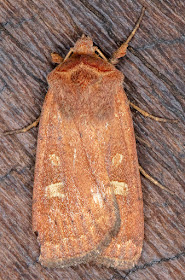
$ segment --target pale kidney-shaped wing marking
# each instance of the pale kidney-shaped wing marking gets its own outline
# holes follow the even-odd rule
[[[115,197],[112,186],[109,181],[106,169],[103,165],[103,161],[97,162],[97,174],[95,170],[92,159],[92,153],[96,153],[95,149],[90,152],[91,159],[88,158],[88,145],[84,146],[80,133],[83,133],[84,139],[88,137],[89,129],[85,130],[78,120],[74,122],[73,118],[66,118],[61,113],[55,99],[56,92],[51,88],[46,96],[42,112],[39,129],[33,197],[33,230],[38,232],[38,237],[41,247],[40,261],[43,265],[50,266],[68,266],[91,260],[100,253],[104,246],[108,245],[112,237],[119,228],[119,213]],[[100,162],[101,172],[98,172]]]
[[[122,88],[120,88],[115,96],[115,110],[111,128],[111,136],[106,156],[107,168],[110,180],[114,189],[117,201],[119,206],[121,219],[121,226],[118,234],[112,241],[108,247],[102,253],[97,262],[105,265],[109,267],[110,266],[120,269],[130,269],[135,265],[140,257],[143,243],[144,231],[143,204],[140,178],[136,148],[135,138],[132,120],[127,98]]]

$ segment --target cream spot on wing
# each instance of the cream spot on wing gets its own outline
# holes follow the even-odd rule
[[[97,189],[96,193],[95,190],[91,189],[92,194],[93,198],[93,199],[95,203],[100,205],[100,207],[103,207],[103,202],[102,197],[99,191]]]
[[[111,195],[112,193],[112,186],[107,186],[105,190],[105,191],[107,195]],[[105,198],[105,195],[104,196]]]
[[[76,149],[74,147],[74,151],[73,164],[74,169],[75,168],[76,156],[77,158],[76,153]]]
[[[125,182],[111,181],[112,186],[113,184],[114,192],[115,194],[125,196],[128,194],[128,186]]]
[[[121,246],[121,244],[116,244],[118,250]]]
[[[48,219],[50,223],[53,223],[53,219],[49,216],[51,215],[48,215]]]
[[[123,159],[123,155],[118,153],[112,158],[112,164],[116,166],[116,167],[121,164],[121,163]]]
[[[47,198],[51,198],[56,197],[63,198],[65,197],[64,190],[64,184],[61,182],[53,184],[52,184],[46,187],[45,192],[45,196],[46,194]]]
[[[74,149],[74,159],[76,159],[76,149]]]
[[[57,155],[53,154],[52,154],[48,156],[50,157],[49,158],[53,166],[54,165],[56,166],[60,164],[60,159]]]
[[[131,240],[129,240],[125,242],[125,247],[133,247],[131,246],[136,247],[136,246],[133,242],[132,240]]]
[[[109,124],[108,121],[105,125],[105,128],[108,128]]]
[[[86,240],[87,239],[86,235],[82,235],[84,234],[80,235],[80,237],[77,237],[82,240]]]

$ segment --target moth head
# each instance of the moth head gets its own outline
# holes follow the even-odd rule
[[[95,50],[93,46],[93,42],[91,38],[87,36],[86,36],[83,34],[81,38],[77,40],[77,41],[74,46],[73,51],[73,53],[82,54],[91,54],[95,53]]]

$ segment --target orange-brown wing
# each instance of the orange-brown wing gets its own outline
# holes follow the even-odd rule
[[[96,136],[91,125],[86,121],[79,119],[75,120],[64,116],[60,111],[51,88],[46,97],[42,112],[39,129],[35,174],[33,197],[33,230],[38,233],[38,239],[41,247],[40,262],[46,266],[58,266],[63,267],[89,261],[101,252],[104,247],[108,245],[119,228],[119,222],[120,220],[118,208],[112,186],[110,183],[104,160],[101,156],[100,149],[97,144]]]
[[[133,125],[130,111],[127,98],[122,88],[118,92],[115,96],[115,107],[114,118],[111,127],[111,136],[109,145],[109,149],[106,156],[107,168],[110,180],[112,184],[120,210],[121,222],[121,226],[118,235],[114,237],[108,248],[106,248],[98,259],[98,263],[102,263],[102,264],[120,269],[130,269],[136,264],[140,256],[142,249],[144,233],[144,229],[143,206],[141,185],[138,164],[135,139]]]

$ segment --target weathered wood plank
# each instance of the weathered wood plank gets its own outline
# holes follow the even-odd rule
[[[137,105],[155,115],[179,120],[179,124],[159,123],[146,119],[138,113],[133,112],[136,135],[143,139],[146,143],[138,142],[138,154],[140,163],[145,170],[178,194],[173,196],[159,189],[147,180],[142,178],[144,201],[145,227],[145,240],[142,256],[137,267],[129,271],[119,271],[89,264],[67,269],[48,269],[41,267],[38,262],[39,248],[31,227],[31,212],[33,177],[36,146],[37,128],[32,129],[29,133],[6,136],[1,135],[0,150],[0,171],[0,276],[2,280],[33,279],[73,279],[78,280],[103,279],[149,279],[154,280],[185,279],[185,272],[183,267],[184,255],[184,214],[183,210],[184,188],[184,150],[183,146],[184,138],[184,77],[183,73],[184,25],[183,13],[184,9],[184,1],[139,1],[115,1],[58,0],[24,1],[2,0],[0,13],[1,51],[1,60],[0,71],[1,75],[0,96],[1,119],[0,131],[22,127],[32,122],[39,115],[47,88],[46,76],[54,67],[51,62],[50,54],[53,50],[64,56],[77,39],[84,33],[92,37],[96,44],[108,58],[128,35],[140,13],[142,2],[148,7],[140,28],[131,43],[126,57],[120,60],[118,67],[125,75],[125,88],[129,99]]]

